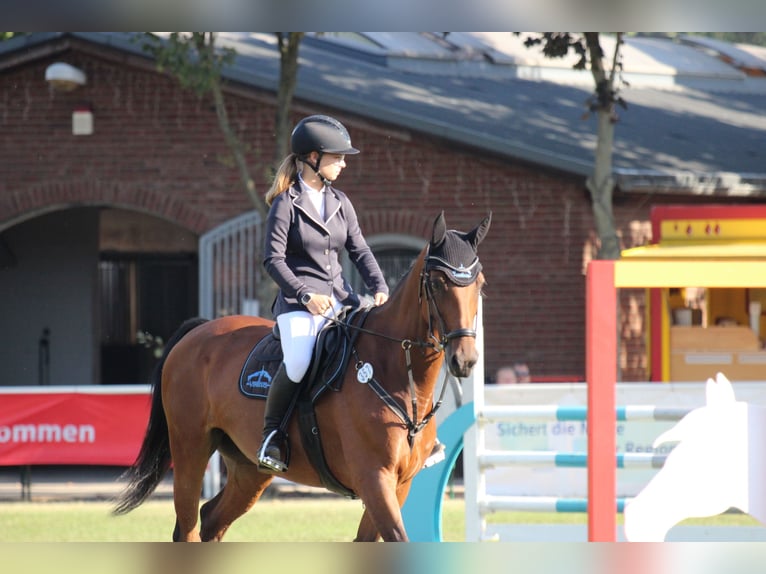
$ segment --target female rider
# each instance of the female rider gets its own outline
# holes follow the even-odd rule
[[[374,298],[375,305],[382,305],[388,298],[388,288],[380,268],[360,229],[356,213],[349,198],[332,185],[345,167],[345,156],[360,153],[352,145],[347,129],[334,118],[322,114],[303,118],[295,127],[291,136],[291,152],[283,161],[265,198],[270,210],[267,219],[264,267],[280,288],[272,309],[280,330],[284,360],[271,384],[265,408],[263,440],[258,456],[259,470],[271,473],[284,472],[287,468],[282,448],[286,437],[280,429],[282,420],[310,365],[316,337],[330,315],[345,306],[360,306],[360,299],[343,276],[339,255],[345,249]]]

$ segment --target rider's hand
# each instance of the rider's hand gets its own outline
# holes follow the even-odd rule
[[[330,297],[322,294],[311,294],[311,297],[309,301],[306,305],[307,310],[314,315],[323,314],[327,311],[332,309],[333,307],[332,301]]]
[[[374,297],[374,304],[377,306],[384,304],[388,299],[388,295],[385,293],[381,292],[377,292]]]

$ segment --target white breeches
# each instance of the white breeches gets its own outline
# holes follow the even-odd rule
[[[277,317],[286,373],[293,382],[300,382],[305,375],[310,365],[317,336],[328,319],[323,315],[313,315],[307,311],[293,311],[281,314]],[[325,315],[331,317],[341,309],[342,305],[332,296],[333,309],[327,311]]]

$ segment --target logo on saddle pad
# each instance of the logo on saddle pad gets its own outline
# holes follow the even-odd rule
[[[269,334],[258,342],[248,356],[239,377],[239,387],[242,394],[251,398],[265,399],[273,379],[282,361],[282,354],[279,340]]]
[[[261,369],[248,375],[245,383],[245,387],[252,392],[259,390],[266,390],[271,386],[272,376],[266,369]]]

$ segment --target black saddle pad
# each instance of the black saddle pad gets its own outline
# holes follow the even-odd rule
[[[302,385],[304,392],[308,392],[313,402],[327,389],[339,390],[342,383],[342,375],[350,355],[351,343],[349,336],[342,324],[328,323],[319,334],[315,347],[312,361]],[[239,378],[239,387],[242,394],[250,398],[263,399],[267,397],[272,380],[283,360],[283,355],[279,338],[272,331],[259,341],[247,357]],[[345,319],[348,314],[348,309],[344,309],[340,318]],[[351,311],[352,316],[360,311]],[[368,309],[364,309],[365,317]]]
[[[239,389],[245,396],[258,399],[266,399],[273,378],[283,360],[283,355],[280,342],[273,333],[269,333],[256,344],[244,363],[239,380]]]

